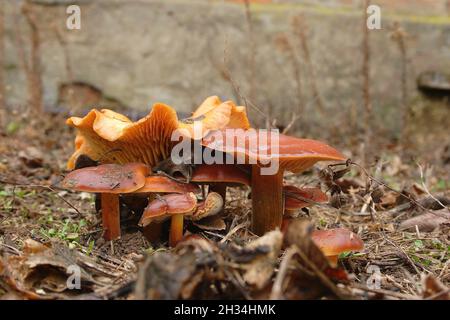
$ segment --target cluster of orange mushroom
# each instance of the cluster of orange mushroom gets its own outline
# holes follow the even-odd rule
[[[270,138],[264,140],[258,139],[260,130],[251,129],[245,107],[237,106],[231,101],[222,102],[215,96],[206,99],[189,119],[179,120],[174,109],[164,104],[155,104],[148,116],[135,122],[122,115],[110,110],[92,110],[84,118],[72,117],[67,120],[67,124],[77,129],[78,133],[75,142],[76,150],[67,163],[71,171],[62,182],[63,188],[101,194],[101,208],[105,240],[114,240],[120,238],[120,215],[119,210],[120,194],[138,194],[149,199],[139,223],[143,227],[171,218],[169,243],[173,246],[182,239],[184,219],[197,220],[222,213],[226,200],[226,188],[239,185],[251,186],[252,210],[252,230],[257,236],[282,226],[283,217],[291,216],[295,211],[315,203],[326,202],[328,197],[318,188],[300,188],[284,185],[283,175],[285,171],[298,173],[310,168],[318,161],[338,161],[345,160],[344,156],[333,148],[319,141],[298,138],[281,134],[277,135],[277,145],[275,149]],[[177,142],[173,140],[173,133],[180,130],[203,148],[232,159],[240,158],[239,164],[232,163],[196,164],[191,166],[186,181],[182,181],[177,173],[155,170],[161,162],[170,161],[171,153]],[[100,161],[98,166],[76,169],[75,164],[81,156]],[[277,161],[277,170],[271,174],[262,174],[262,169],[267,166],[267,160]],[[209,193],[204,193],[204,185],[208,185]],[[231,134],[228,129],[238,129]],[[196,133],[198,126],[202,131]]]

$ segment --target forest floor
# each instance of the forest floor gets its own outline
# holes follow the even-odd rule
[[[19,118],[10,122],[5,133],[0,136],[0,299],[63,299],[67,298],[86,299],[176,298],[243,299],[275,298],[280,299],[441,299],[449,296],[450,276],[450,144],[448,132],[425,141],[436,141],[434,152],[422,157],[420,151],[404,152],[402,146],[379,143],[377,157],[363,159],[342,139],[341,145],[335,145],[359,165],[350,165],[347,175],[330,182],[323,179],[323,173],[330,169],[325,163],[299,175],[287,174],[286,182],[298,186],[320,186],[330,197],[330,203],[305,209],[299,216],[319,229],[342,227],[350,229],[362,238],[366,247],[360,252],[341,254],[337,267],[318,268],[323,262],[320,257],[298,254],[292,249],[295,244],[308,253],[307,238],[282,240],[280,232],[272,232],[259,239],[249,230],[251,207],[247,188],[229,188],[224,216],[225,227],[187,225],[186,233],[195,235],[172,250],[164,239],[161,244],[151,244],[137,226],[134,219],[125,217],[121,238],[112,245],[102,239],[101,217],[95,212],[93,195],[62,190],[55,187],[65,173],[66,162],[73,150],[74,132],[65,126],[62,117],[44,116],[33,125]],[[67,279],[74,264],[81,268],[81,289],[68,289]],[[330,183],[339,186],[341,193],[331,197]]]

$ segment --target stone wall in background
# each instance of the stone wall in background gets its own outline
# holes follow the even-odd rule
[[[83,0],[75,1],[53,0],[34,1],[33,10],[36,16],[40,36],[42,73],[45,105],[49,108],[63,108],[70,104],[76,113],[92,105],[123,106],[146,113],[155,101],[165,102],[184,112],[189,112],[207,96],[215,94],[227,99],[240,100],[242,95],[249,98],[266,114],[274,115],[282,125],[288,123],[300,104],[309,118],[327,117],[331,122],[358,115],[362,103],[361,84],[361,63],[362,16],[361,1],[352,0],[302,1],[287,0],[257,1],[251,5],[251,33],[244,5],[240,1],[150,0]],[[450,70],[450,21],[447,1],[415,0],[379,0],[383,10],[382,30],[371,31],[372,85],[374,107],[386,120],[395,121],[401,94],[401,55],[397,45],[390,37],[390,26],[398,20],[407,33],[408,84],[411,99],[416,95],[415,80],[420,72],[427,70]],[[12,106],[25,104],[26,90],[25,75],[19,59],[17,37],[21,36],[27,53],[29,49],[29,28],[18,7],[19,1],[7,0],[5,9],[6,23],[6,56],[5,63],[8,103]],[[82,30],[67,30],[65,26],[67,2],[81,5]],[[303,25],[310,55],[310,63],[305,59],[298,23]],[[314,78],[325,112],[319,115],[312,87]],[[259,113],[250,108],[255,120],[263,120]]]

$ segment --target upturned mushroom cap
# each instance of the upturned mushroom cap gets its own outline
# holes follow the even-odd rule
[[[303,198],[311,201],[317,203],[324,203],[328,201],[328,198],[326,194],[322,192],[319,188],[300,188],[293,186],[289,185],[283,187],[283,191],[285,195],[285,210],[296,210],[307,207],[313,205],[313,203],[301,199]]]
[[[203,128],[200,139],[211,130],[239,127],[247,129],[249,126],[245,111],[242,107],[237,107],[229,101],[218,105],[214,104],[195,113],[200,119],[193,119],[187,122],[179,122],[174,109],[162,103],[158,103],[154,105],[149,115],[135,122],[120,114],[107,109],[99,110],[93,109],[84,118],[74,117],[69,118],[66,123],[78,130],[76,141],[76,150],[69,160],[67,165],[69,169],[73,169],[75,162],[79,155],[84,154],[93,159],[102,159],[102,163],[116,163],[123,164],[133,162],[139,162],[154,166],[162,160],[168,158],[175,142],[171,140],[173,134],[176,130],[183,129],[179,132],[185,136],[193,135],[194,122],[201,122]],[[111,150],[118,150],[112,153]]]
[[[222,123],[224,128],[241,128],[246,129],[250,128],[250,124],[246,112],[246,108],[242,106],[237,106],[231,101],[222,102],[219,97],[215,96],[211,96],[204,100],[204,101],[197,109],[192,115],[193,119],[204,117],[216,118],[216,122],[227,120],[226,123]],[[216,130],[219,128],[209,127],[208,126],[207,130]],[[218,109],[222,112],[217,112]],[[221,119],[218,117],[222,117]]]
[[[337,256],[343,252],[356,251],[361,251],[364,247],[364,243],[358,235],[347,229],[341,228],[336,229],[322,230],[317,230],[312,233],[312,239],[317,246],[321,249],[325,256]]]
[[[170,194],[162,196],[150,202],[144,211],[139,223],[140,226],[144,227],[156,220],[160,221],[173,215],[182,214],[184,215],[191,214],[196,210],[197,204],[197,200],[196,196],[192,193],[186,193],[184,194]]]
[[[279,166],[281,170],[286,170],[295,173],[301,172],[311,167],[318,161],[326,161],[345,160],[345,158],[340,152],[324,143],[315,140],[298,138],[281,134],[277,135],[279,139],[278,141],[272,141],[271,135],[267,132],[260,133],[263,138],[260,142],[258,136],[261,131],[252,129],[230,132],[231,131],[218,130],[210,132],[202,141],[203,146],[232,155],[236,157],[240,156],[245,158],[247,164],[258,163],[276,160],[279,161]],[[278,150],[274,147],[278,145]],[[227,141],[228,138],[233,141]]]
[[[145,185],[146,177],[150,171],[147,165],[136,163],[130,163],[125,165],[109,164],[101,165],[94,167],[88,167],[72,171],[68,174],[61,183],[62,187],[76,191],[102,193],[111,193],[115,194],[124,193],[131,193],[141,188]]]
[[[82,154],[88,155],[91,159],[99,159],[103,157],[105,163],[117,163],[121,164],[133,162],[139,162],[151,165],[155,165],[159,159],[166,158],[170,153],[171,146],[169,142],[173,131],[178,127],[178,122],[175,110],[164,104],[155,104],[148,116],[134,123],[124,116],[107,109],[97,110],[93,109],[84,118],[74,117],[69,118],[66,123],[78,130],[78,138],[77,136],[78,147],[75,152],[68,161],[68,168],[72,170],[77,157]],[[111,154],[111,150],[119,150]]]
[[[194,192],[194,193],[199,191],[199,187],[190,183],[186,183],[178,182],[165,176],[153,175],[152,176],[146,177],[144,186],[136,191],[138,193],[185,193]]]
[[[200,165],[195,168],[190,181],[201,184],[214,183],[237,184],[250,185],[250,177],[246,172],[234,165],[226,164],[213,164],[209,165]]]

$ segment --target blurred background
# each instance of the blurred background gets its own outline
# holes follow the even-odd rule
[[[450,0],[0,0],[0,270],[2,261],[23,261],[0,277],[0,299],[7,297],[2,283],[14,283],[4,275],[21,275],[17,287],[36,289],[34,276],[25,276],[22,266],[32,260],[6,260],[8,254],[22,254],[31,239],[45,243],[62,242],[105,263],[98,270],[111,270],[109,281],[101,271],[100,297],[136,278],[136,267],[145,256],[154,257],[160,248],[145,240],[145,235],[155,237],[154,231],[138,229],[136,223],[145,205],[137,201],[122,202],[122,238],[112,245],[102,239],[102,220],[95,210],[96,202],[92,195],[59,189],[61,179],[67,172],[67,161],[74,150],[75,130],[65,124],[69,115],[84,116],[92,108],[109,108],[136,120],[147,115],[155,102],[165,102],[177,110],[180,118],[187,118],[207,97],[215,95],[245,106],[253,128],[277,128],[290,135],[324,141],[336,148],[353,161],[335,167],[322,163],[300,174],[286,173],[284,183],[301,187],[316,187],[329,194],[329,202],[298,213],[300,218],[308,217],[319,230],[346,227],[362,237],[366,248],[362,253],[343,255],[340,263],[352,274],[353,282],[363,284],[374,276],[372,266],[381,266],[383,291],[373,297],[440,298],[441,286],[450,284],[450,230],[448,205],[450,198]],[[253,263],[278,266],[257,253],[248,268],[241,265],[207,281],[213,267],[196,265],[183,275],[172,271],[200,259],[195,254],[144,264],[145,289],[155,274],[163,274],[155,286],[193,292],[199,283],[200,297],[229,299],[255,293],[255,298],[264,298],[268,287],[251,285],[240,288],[246,276],[235,276],[246,270],[260,270],[250,274],[271,278],[272,271]],[[219,261],[227,261],[249,237],[251,204],[249,188],[229,189],[222,228],[186,223],[189,233],[233,245],[219,250],[226,253]],[[60,261],[50,268],[45,256],[45,267],[50,273],[32,270],[46,281],[38,293],[58,289],[58,298],[67,285],[66,278],[52,272],[61,269]],[[305,281],[301,272],[291,287],[296,290],[314,283],[305,293],[315,295],[322,280]],[[297,252],[284,254],[276,279],[282,279],[291,272],[289,261]],[[56,259],[67,253],[54,246]],[[103,161],[102,156],[87,162],[90,166]],[[263,250],[278,261],[278,252]],[[83,290],[83,298],[98,298]],[[425,274],[438,280],[424,281]],[[104,153],[123,151],[114,147]],[[371,297],[365,290],[360,297]]]
[[[402,150],[422,151],[434,157],[448,151],[449,138],[450,52],[450,1],[446,0],[241,0],[23,0],[2,0],[1,5],[0,104],[3,108],[2,122],[6,127],[17,114],[24,116],[30,110],[66,115],[83,115],[91,108],[106,107],[126,114],[135,119],[147,114],[154,102],[165,102],[186,115],[211,94],[246,106],[254,126],[272,126],[299,135],[324,139],[350,149],[363,144],[378,153],[378,146],[387,147],[400,146]],[[370,3],[381,7],[381,30],[368,30],[366,8]],[[66,23],[71,14],[66,10],[72,3],[80,7],[80,29],[68,29]]]

